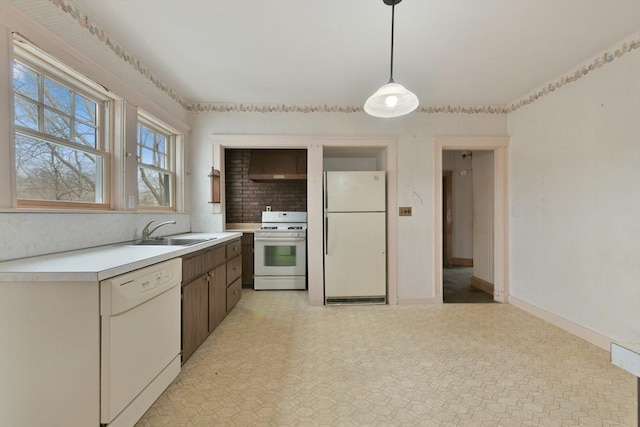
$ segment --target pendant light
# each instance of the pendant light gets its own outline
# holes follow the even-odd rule
[[[403,0],[382,0],[387,5],[392,6],[391,43],[390,79],[388,83],[384,85],[368,98],[364,105],[365,112],[372,116],[385,118],[402,116],[413,111],[418,107],[419,103],[417,96],[400,84],[393,81],[393,59],[394,37],[394,23],[395,5]]]

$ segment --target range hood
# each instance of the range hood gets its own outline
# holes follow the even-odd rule
[[[307,176],[307,151],[303,149],[251,149],[248,173],[248,179],[255,181],[294,180],[306,180]]]

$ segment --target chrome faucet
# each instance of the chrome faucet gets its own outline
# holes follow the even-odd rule
[[[154,227],[153,229],[149,230],[149,228],[153,222],[157,221],[155,220],[156,219],[152,220],[143,228],[142,233],[142,240],[148,240],[153,232],[157,230],[159,228],[165,225],[172,224],[176,224],[175,220],[163,222]]]

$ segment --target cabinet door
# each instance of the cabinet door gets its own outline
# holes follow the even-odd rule
[[[237,303],[241,297],[242,286],[241,288],[241,280],[238,278],[235,282],[228,286],[226,291],[227,295],[226,300],[227,311],[231,311],[231,310]]]
[[[182,358],[183,365],[188,358],[192,355],[201,343],[205,340],[208,335],[208,276],[205,275],[193,281],[182,288]]]
[[[209,290],[209,333],[215,329],[219,325],[226,315],[226,291],[227,287],[226,282],[226,265],[221,265],[210,273]]]

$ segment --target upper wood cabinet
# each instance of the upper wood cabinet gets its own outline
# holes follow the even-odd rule
[[[303,180],[307,178],[307,151],[303,149],[253,149],[250,153],[250,158],[248,174],[248,178],[255,181],[274,180]]]

